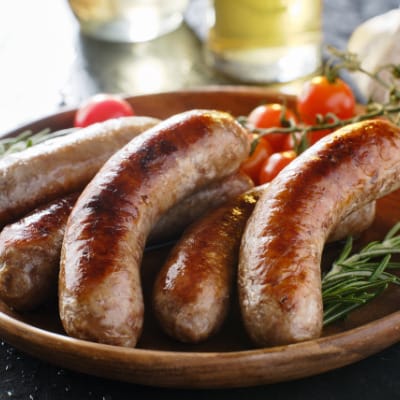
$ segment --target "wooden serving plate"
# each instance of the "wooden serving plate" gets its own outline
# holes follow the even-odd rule
[[[149,296],[155,274],[169,251],[168,247],[146,251],[142,268],[143,284],[146,307],[144,331],[136,349],[130,349],[78,340],[65,335],[58,316],[56,299],[35,312],[17,314],[0,303],[0,337],[25,352],[59,366],[81,372],[128,382],[165,387],[212,388],[240,387],[279,382],[314,375],[352,363],[376,353],[400,340],[400,314],[397,310],[400,298],[400,289],[392,288],[373,302],[353,314],[349,318],[326,329],[320,339],[286,346],[255,349],[246,336],[241,322],[237,304],[233,298],[229,317],[219,333],[211,339],[199,345],[186,345],[178,343],[163,334],[153,316]],[[253,108],[263,102],[284,102],[293,107],[294,98],[263,89],[240,87],[210,87],[203,89],[132,97],[128,99],[138,114],[164,118],[176,113],[195,108],[218,109],[228,111],[237,116],[246,114]],[[359,239],[360,243],[383,237],[389,228],[400,219],[400,192],[395,192],[379,201],[375,222],[367,232]],[[45,128],[56,130],[71,126],[75,110],[70,110],[37,121],[14,130],[10,135],[14,135],[26,129],[30,129],[35,132]],[[330,246],[327,250],[325,261],[336,254],[338,246]]]

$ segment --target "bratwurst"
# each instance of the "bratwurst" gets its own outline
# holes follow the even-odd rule
[[[163,266],[157,275],[153,290],[153,308],[160,325],[167,334],[183,342],[196,343],[205,340],[218,331],[228,313],[232,293],[236,276],[240,244],[244,228],[261,194],[269,189],[270,183],[253,188],[235,199],[209,212],[194,222],[184,233],[172,250]],[[350,235],[357,235],[369,227],[375,217],[375,201],[355,211],[340,222],[330,235],[329,241],[338,240]]]
[[[17,310],[29,310],[37,307],[57,292],[57,285],[61,247],[67,219],[79,194],[75,193],[40,207],[17,222],[7,225],[0,233],[0,299],[10,307]]]
[[[60,315],[64,328],[69,335],[98,342],[131,347],[135,346],[142,330],[144,308],[139,269],[147,236],[156,222],[165,211],[194,191],[237,170],[249,153],[250,145],[248,132],[230,115],[222,112],[206,110],[194,110],[171,117],[133,140],[126,146],[110,158],[85,189],[73,209],[67,224],[61,256],[61,267],[59,285],[59,303]]]
[[[148,238],[148,244],[157,244],[169,241],[177,240],[187,226],[188,226],[205,213],[233,199],[237,196],[245,192],[254,186],[253,181],[244,173],[239,170],[225,178],[212,183],[183,199],[161,216],[152,230]]]
[[[306,150],[276,177],[272,186],[259,199],[245,229],[241,244],[238,275],[239,297],[244,324],[249,335],[257,346],[278,345],[313,339],[320,336],[323,322],[320,263],[324,243],[338,222],[355,210],[376,199],[400,187],[400,129],[385,120],[370,120],[343,127]]]
[[[40,207],[25,217],[13,223],[6,225],[0,233],[0,299],[10,307],[20,311],[33,309],[50,299],[57,293],[57,287],[61,247],[68,217],[78,197],[77,193],[54,201]],[[166,212],[153,229],[149,237],[151,244],[160,244],[161,240],[170,241],[174,240],[184,227],[209,209],[217,206],[247,190],[253,186],[253,182],[244,173],[236,172],[229,176],[211,184],[186,198]]]
[[[133,116],[115,119],[95,124],[86,128],[77,130],[65,136],[52,139],[19,152],[13,153],[0,159],[0,227],[25,215],[40,205],[52,200],[82,189],[111,155],[140,133],[157,124],[159,120],[154,118]]]

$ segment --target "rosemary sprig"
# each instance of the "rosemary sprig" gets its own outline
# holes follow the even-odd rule
[[[17,136],[13,137],[0,138],[0,157],[4,156],[8,154],[18,152],[53,138],[63,136],[70,133],[76,129],[74,128],[69,128],[52,132],[47,128],[35,133],[30,130],[24,131]]]
[[[397,87],[396,82],[400,77],[400,64],[384,64],[380,66],[374,71],[366,70],[362,65],[362,63],[357,54],[352,52],[342,51],[331,46],[327,46],[327,50],[331,56],[325,64],[325,74],[330,81],[334,81],[339,75],[341,70],[345,70],[349,72],[359,72],[367,76],[372,80],[374,80],[385,89],[390,94],[389,103],[397,103],[400,99],[400,89]],[[384,71],[389,72],[389,81],[383,78]]]
[[[400,285],[400,278],[397,276],[388,272],[387,270],[400,269],[400,262],[391,261],[393,254],[400,254],[400,221],[389,231],[381,242],[377,241],[372,242],[367,245],[358,252],[350,255],[353,247],[353,240],[350,236],[337,260],[333,264],[333,268],[322,278],[322,292],[324,311],[324,326],[333,322],[346,317],[352,311],[362,306],[376,297],[380,294],[391,284]]]

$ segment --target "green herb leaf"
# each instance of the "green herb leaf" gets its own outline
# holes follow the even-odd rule
[[[375,241],[368,244],[358,252],[351,255],[353,244],[353,239],[349,236],[341,253],[329,272],[322,278],[322,293],[324,312],[324,326],[345,317],[352,311],[364,305],[379,295],[391,284],[400,285],[400,278],[397,276],[388,272],[388,270],[396,269],[400,269],[400,263],[391,261],[392,255],[400,253],[400,222],[392,227],[385,237],[382,242]]]
[[[23,131],[22,133],[15,137],[0,138],[0,157],[5,156],[11,153],[19,152],[35,145],[43,142],[57,137],[64,136],[76,130],[76,128],[69,128],[52,132],[51,133],[49,129],[45,129],[36,133],[34,133],[30,130]]]

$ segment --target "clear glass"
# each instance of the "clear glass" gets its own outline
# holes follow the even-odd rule
[[[119,42],[141,42],[151,40],[177,29],[183,20],[183,14],[187,5],[187,0],[69,0],[70,7],[79,21],[82,32],[89,36],[108,41]]]
[[[214,0],[215,21],[209,33],[206,45],[206,57],[209,64],[219,71],[233,78],[250,83],[264,83],[287,82],[309,75],[316,71],[321,66],[321,24],[322,4],[321,0]]]

